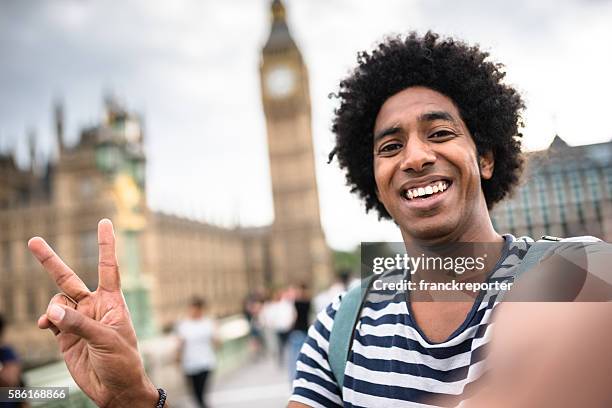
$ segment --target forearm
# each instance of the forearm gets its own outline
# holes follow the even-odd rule
[[[517,302],[504,304],[497,319],[489,360],[491,375],[479,394],[465,405],[470,408],[543,406],[560,408],[581,406],[596,407],[612,406],[612,396],[609,390],[609,385],[612,378],[612,330],[607,323],[612,319],[612,303],[537,303]],[[523,356],[518,361],[516,356]]]

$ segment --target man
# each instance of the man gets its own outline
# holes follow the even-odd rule
[[[516,90],[504,84],[501,66],[488,61],[486,52],[451,39],[441,40],[434,34],[387,39],[373,53],[360,53],[358,68],[340,84],[340,104],[332,127],[337,137],[334,152],[346,173],[349,186],[364,199],[367,210],[375,209],[382,218],[391,218],[399,227],[408,251],[462,242],[496,245],[484,270],[471,276],[480,283],[499,276],[510,276],[527,252],[527,240],[497,233],[487,211],[509,193],[518,180],[521,165],[519,124],[523,103]],[[494,301],[485,301],[486,293],[469,302],[413,302],[406,296],[385,300],[376,305],[367,299],[359,315],[341,387],[329,364],[329,339],[341,298],[328,305],[311,328],[299,358],[290,408],[339,406],[400,407],[455,406],[483,371]],[[39,327],[55,332],[69,369],[79,386],[101,406],[160,406],[161,395],[148,380],[139,361],[134,333],[121,293],[111,223],[104,219],[99,225],[100,258],[98,291],[92,293],[40,238],[30,240],[29,247],[62,289],[76,304],[61,294],[53,298],[47,312],[39,319]],[[601,382],[609,362],[611,333],[599,323],[611,317],[610,309],[593,308],[577,312],[575,318],[589,316],[579,325],[581,332],[597,331],[602,342],[588,341],[593,353],[566,353],[563,360],[551,358],[556,354],[530,355],[526,378],[544,387],[520,396],[515,393],[498,394],[474,401],[470,407],[561,406],[564,396],[577,390],[566,387],[552,389],[550,384],[564,384],[593,379],[594,387],[588,389],[590,406],[603,406],[609,394]],[[557,312],[541,309],[537,319],[519,326],[529,346],[545,348],[550,344],[545,325]],[[576,338],[557,330],[551,339],[565,348]],[[538,362],[552,378],[571,381],[542,382],[541,372],[530,368]],[[505,314],[509,327],[524,316],[516,310]],[[492,383],[495,390],[504,390],[504,380]],[[591,374],[570,368],[592,366]],[[512,355],[510,361],[518,362],[521,355]]]
[[[301,283],[294,288],[293,295],[294,299],[293,303],[295,314],[292,330],[288,338],[289,370],[289,377],[292,381],[295,377],[295,368],[300,350],[307,336],[307,332],[311,322],[311,308],[312,300],[308,286],[306,283]]]
[[[334,151],[352,189],[364,199],[367,210],[375,209],[381,218],[393,219],[398,226],[407,247],[467,242],[498,243],[493,259],[509,257],[515,237],[499,235],[494,229],[487,210],[506,195],[517,182],[521,163],[519,121],[523,103],[517,92],[502,82],[503,74],[498,66],[486,60],[487,54],[454,40],[440,40],[436,34],[428,33],[422,38],[415,35],[387,40],[370,54],[360,54],[358,69],[341,83],[340,102],[333,128],[337,138]],[[470,354],[476,350],[475,332],[466,329],[487,322],[473,319],[483,319],[478,302],[411,302],[408,309],[405,299],[375,306],[364,305],[359,323],[371,325],[368,335],[356,334],[341,393],[328,368],[329,336],[340,301],[333,302],[316,322],[302,351],[292,400],[309,406],[411,406],[442,395],[457,394],[476,373],[470,368]],[[379,360],[404,363],[384,366]],[[482,282],[491,270],[479,276]]]
[[[489,261],[481,272],[470,276],[473,282],[488,282],[513,275],[527,252],[527,239],[499,234],[493,227],[488,210],[508,194],[517,182],[521,166],[519,126],[523,103],[518,93],[503,82],[504,74],[501,66],[487,60],[488,54],[453,39],[441,39],[431,32],[420,38],[413,33],[407,37],[386,39],[372,53],[360,53],[357,68],[340,85],[338,107],[333,127],[336,137],[336,146],[332,153],[346,172],[347,183],[365,202],[366,210],[376,210],[380,218],[392,219],[399,227],[408,253],[420,253],[430,248],[468,243],[490,247]],[[498,304],[493,293],[486,292],[474,300],[449,302],[411,301],[412,293],[374,301],[366,298],[357,319],[342,380],[336,376],[330,363],[330,337],[341,302],[340,297],[321,313],[311,329],[298,361],[297,374],[289,407],[404,407],[455,406],[474,393],[473,383],[484,373],[492,312]],[[480,399],[471,406],[503,406],[500,401]],[[513,401],[514,396],[502,395],[511,406],[526,406]]]
[[[215,322],[208,314],[206,308],[206,300],[195,296],[190,303],[188,318],[180,322],[176,328],[176,332],[180,340],[180,344],[178,352],[183,370],[190,383],[194,397],[197,402],[199,407],[206,407],[206,396],[207,384],[212,371],[216,364],[215,351],[216,335]]]

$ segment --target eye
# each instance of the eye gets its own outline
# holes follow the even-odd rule
[[[400,149],[401,149],[402,145],[401,143],[393,142],[386,144],[379,148],[379,153],[392,153]]]
[[[439,130],[433,133],[429,136],[429,138],[434,139],[449,139],[455,136],[455,133],[449,130],[443,129],[445,130]]]

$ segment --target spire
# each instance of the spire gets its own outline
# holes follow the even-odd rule
[[[548,149],[554,150],[558,150],[563,149],[568,147],[568,144],[557,134],[555,134],[555,136]]]
[[[105,115],[105,124],[111,126],[115,125],[117,122],[121,122],[125,120],[128,115],[126,110],[115,94],[111,91],[107,91],[104,97]]]
[[[37,166],[36,150],[37,146],[37,135],[35,129],[29,129],[27,133],[27,142],[28,148],[29,164],[32,171],[35,171]]]
[[[273,0],[271,3],[271,9],[272,25],[270,34],[263,50],[265,52],[281,52],[292,48],[296,48],[295,42],[293,40],[289,31],[286,20],[286,10],[281,0]]]
[[[63,150],[65,136],[64,135],[65,124],[64,121],[64,109],[62,101],[59,99],[57,99],[54,104],[54,121],[55,129],[56,145],[54,150],[51,155],[54,160],[58,159],[60,157]]]
[[[272,15],[274,19],[283,20],[285,20],[285,16],[286,12],[284,6],[280,0],[273,0],[271,6]]]

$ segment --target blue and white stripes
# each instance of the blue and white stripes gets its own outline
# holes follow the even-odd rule
[[[495,294],[485,293],[477,299],[467,318],[456,332],[443,343],[431,343],[421,335],[410,316],[405,296],[385,297],[375,300],[369,296],[363,307],[358,323],[345,371],[344,386],[341,394],[328,362],[329,338],[335,316],[340,304],[340,296],[320,313],[308,333],[308,337],[299,356],[291,400],[303,403],[312,407],[416,407],[457,406],[469,391],[468,384],[475,382],[485,371],[484,364],[492,329],[491,316],[496,305]],[[526,239],[518,239],[505,235],[506,243],[502,257],[497,269],[490,275],[490,279],[512,276],[512,271],[526,253]]]

